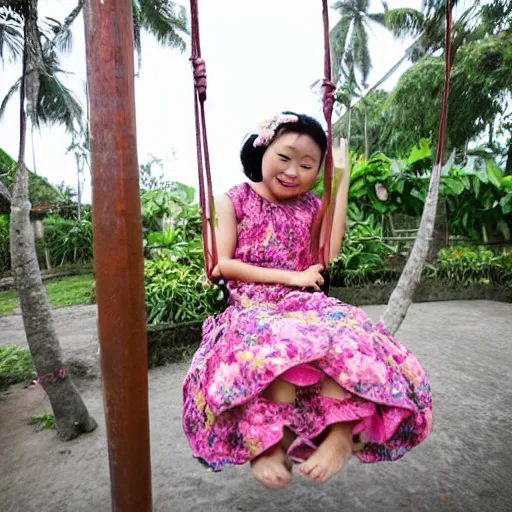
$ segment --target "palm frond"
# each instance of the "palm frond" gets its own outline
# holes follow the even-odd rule
[[[379,25],[386,26],[386,14],[385,12],[383,13],[370,13],[367,15],[369,19],[379,24]]]
[[[422,5],[422,10],[428,18],[429,17],[441,11],[445,12],[446,10],[447,0],[423,0]],[[460,0],[451,0],[452,7],[456,7]]]
[[[155,36],[160,43],[184,51],[186,47],[185,42],[180,34],[188,34],[186,11],[184,7],[177,4],[170,0],[140,0],[141,14],[141,26],[150,33]]]
[[[368,77],[371,67],[371,59],[368,44],[368,35],[362,18],[358,17],[354,23],[353,45],[354,59],[354,64],[360,71],[362,76],[363,86],[366,87]]]
[[[46,17],[44,21],[50,32],[50,37],[47,37],[45,33],[42,34],[47,43],[55,46],[60,51],[64,53],[68,53],[71,51],[73,44],[73,39],[72,32],[68,26],[67,30],[60,21],[50,17]]]
[[[52,124],[56,123],[64,125],[67,132],[73,132],[83,128],[83,108],[79,101],[70,89],[67,88],[56,76],[62,71],[54,69],[51,75],[44,73],[40,75],[40,87],[37,105],[37,113],[36,126],[42,124]]]
[[[21,57],[23,50],[23,26],[21,18],[13,11],[4,7],[0,7],[0,60],[3,61],[6,53],[8,54],[10,59],[13,60]]]
[[[342,74],[342,68],[345,58],[348,34],[349,34],[350,28],[352,21],[349,17],[343,16],[333,28],[330,33],[331,48],[331,52],[333,67],[333,72],[335,83],[338,82]]]
[[[13,95],[17,93],[20,87],[22,78],[20,77],[9,90],[3,100],[0,106],[0,120],[1,120],[5,112],[7,105],[12,97],[13,97]]]
[[[384,23],[386,27],[390,29],[395,37],[403,37],[408,35],[415,37],[423,30],[425,23],[425,17],[422,12],[412,8],[400,8],[387,11],[384,16]]]
[[[140,0],[132,0],[132,8],[134,39],[134,44],[137,55],[138,61],[138,67],[136,75],[138,76],[140,74],[142,63],[142,55],[141,32],[141,15],[142,17],[141,9]]]
[[[76,7],[68,14],[62,23],[56,19],[50,18],[46,18],[46,21],[49,25],[53,34],[53,39],[51,44],[63,52],[70,52],[73,45],[73,41],[71,27],[74,22],[81,12],[85,3],[85,0],[78,0]]]

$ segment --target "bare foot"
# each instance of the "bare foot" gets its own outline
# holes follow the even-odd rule
[[[282,446],[278,445],[269,449],[261,455],[251,461],[251,468],[253,476],[262,484],[267,487],[273,489],[280,489],[285,487],[291,482],[291,466],[286,456],[286,454]]]
[[[344,423],[333,425],[329,433],[325,439],[307,460],[299,466],[299,470],[303,475],[316,482],[322,483],[326,482],[339,472],[352,453],[352,425]]]

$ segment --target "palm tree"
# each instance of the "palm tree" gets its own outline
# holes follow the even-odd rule
[[[60,81],[60,75],[65,75],[65,71],[60,68],[57,50],[62,51],[70,51],[72,47],[72,39],[71,26],[83,9],[86,0],[78,0],[76,7],[69,14],[62,23],[47,17],[38,29],[42,47],[42,53],[46,71],[40,75],[40,95],[36,107],[39,115],[33,121],[36,128],[42,123],[49,124],[56,122],[64,124],[71,133],[82,131],[83,110],[75,95]],[[141,34],[143,29],[156,37],[162,45],[185,51],[186,45],[182,35],[188,33],[186,12],[184,7],[170,0],[132,0],[135,48],[138,54],[140,71],[142,55]],[[21,9],[22,0],[7,0],[7,6],[0,6],[0,60],[3,60],[5,48],[12,59],[21,57],[23,45],[22,21],[15,9]],[[12,86],[0,105],[0,121],[10,99],[20,90],[21,76]]]
[[[367,88],[367,81],[371,66],[371,57],[369,51],[367,29],[374,23],[390,29],[397,35],[405,31],[405,27],[410,34],[424,26],[424,17],[422,13],[414,9],[397,9],[389,10],[387,3],[383,0],[384,12],[374,13],[368,12],[370,0],[338,0],[332,7],[341,13],[341,18],[331,31],[330,35],[333,66],[333,72],[335,83],[340,85],[343,91],[352,91],[350,95],[344,94],[342,103],[345,107],[345,112],[342,117],[346,115],[351,116],[353,98],[359,96],[359,101],[364,99],[357,80],[357,74],[360,74],[362,88]],[[412,48],[407,51],[405,56],[393,67],[392,73],[411,55]],[[369,142],[366,136],[365,141],[366,154],[368,154]],[[365,127],[368,121],[365,116]],[[380,84],[370,90],[375,90]],[[339,129],[339,125],[334,129]]]
[[[446,118],[451,75],[451,32],[452,26],[451,16],[447,19],[445,41],[445,63],[446,69],[440,131],[435,161],[430,180],[429,188],[418,231],[413,247],[397,284],[390,298],[387,306],[380,321],[392,335],[397,331],[405,317],[422,274],[429,251],[432,245],[438,203],[439,187],[442,165],[442,158],[444,142],[444,133],[446,125]],[[445,0],[443,7],[447,15],[451,14],[453,7],[457,0]],[[434,4],[433,0],[429,3]]]
[[[431,55],[438,51],[442,51],[445,47],[445,36],[444,25],[446,17],[446,0],[423,0],[422,11],[411,8],[399,8],[390,10],[384,1],[383,24],[390,29],[396,38],[410,37],[414,38],[414,43],[408,51],[407,56],[413,63],[426,56]],[[460,15],[453,25],[451,48],[451,56],[455,55],[458,49],[471,38],[473,31],[472,24],[481,11],[480,1],[476,1]],[[452,2],[454,8],[459,0]]]
[[[83,113],[81,105],[70,90],[66,88],[58,78],[63,72],[59,65],[57,51],[71,48],[71,36],[70,27],[83,7],[85,0],[78,0],[78,4],[62,24],[49,18],[42,24],[38,23],[38,0],[6,0],[0,8],[0,56],[3,60],[6,52],[12,59],[22,55],[23,72],[21,76],[10,89],[0,108],[0,114],[5,111],[6,104],[16,92],[20,92],[20,136],[19,155],[11,201],[10,233],[11,253],[11,264],[21,308],[27,339],[39,380],[50,400],[56,420],[59,438],[66,440],[96,429],[96,422],[90,416],[78,392],[69,376],[64,372],[60,344],[53,326],[49,303],[41,278],[29,216],[30,206],[28,195],[28,174],[25,162],[27,119],[33,127],[56,122],[64,125],[68,132],[75,133],[82,128]],[[140,10],[134,9],[134,17],[139,11],[140,27],[153,27],[153,32],[159,36],[160,40],[169,44],[179,45],[180,37],[172,32],[166,40],[165,33],[185,25],[183,21],[184,13],[171,17],[173,3],[160,0],[146,0],[138,2],[133,1]],[[157,13],[163,14],[158,20]]]
[[[410,8],[401,8],[389,9],[387,2],[382,0],[384,11],[380,13],[368,13],[368,2],[359,0],[342,0],[333,5],[343,16],[331,32],[331,38],[333,49],[333,67],[336,79],[344,77],[346,83],[356,84],[355,77],[356,70],[360,70],[364,81],[364,69],[371,69],[371,60],[365,56],[367,52],[361,52],[362,58],[360,63],[355,59],[350,47],[362,45],[354,41],[367,42],[367,37],[363,32],[370,23],[374,22],[389,29],[396,38],[413,37],[414,41],[406,50],[404,54],[389,70],[384,76],[362,94],[357,95],[358,99],[346,109],[341,118],[334,125],[335,131],[340,132],[340,123],[345,115],[351,115],[352,109],[368,95],[375,91],[408,60],[415,62],[445,47],[445,38],[444,25],[446,13],[446,0],[423,0],[422,10]],[[471,38],[472,32],[469,28],[480,11],[480,2],[477,1],[466,10],[453,25],[451,52],[453,57],[461,45]],[[496,8],[494,12],[499,16],[503,9]],[[454,0],[451,5],[455,8],[459,0]],[[504,0],[494,0],[499,4]]]
[[[332,7],[340,13],[341,17],[330,33],[334,80],[336,84],[344,77],[347,83],[356,83],[356,70],[360,73],[363,87],[366,87],[367,78],[371,69],[371,59],[368,46],[368,38],[367,29],[370,22],[376,22],[382,25],[382,15],[368,13],[370,0],[338,0]]]
[[[85,432],[90,432],[98,426],[89,413],[70,377],[64,371],[60,345],[52,321],[50,306],[42,280],[37,258],[33,233],[30,223],[30,204],[28,196],[28,174],[25,162],[25,148],[27,125],[27,118],[33,123],[37,122],[38,112],[43,112],[43,116],[48,115],[48,108],[40,92],[41,76],[47,73],[47,56],[43,55],[43,47],[38,22],[38,0],[25,0],[16,11],[23,19],[24,31],[23,64],[23,73],[18,87],[20,92],[20,137],[19,154],[11,200],[10,234],[11,256],[11,264],[17,293],[19,297],[27,340],[38,376],[38,380],[49,397],[55,417],[59,437],[64,440],[69,440]],[[58,119],[65,120],[69,117],[58,115]]]
[[[57,50],[71,49],[71,39],[70,26],[77,16],[85,0],[79,0],[77,7],[70,14],[62,24],[55,20],[47,20],[45,26],[36,26],[37,36],[36,40],[38,60],[35,71],[39,76],[38,96],[33,107],[37,114],[31,118],[32,127],[38,127],[42,124],[63,124],[70,133],[82,129],[83,110],[78,98],[60,81],[60,76],[66,73],[60,66]],[[8,103],[13,96],[19,92],[23,77],[19,77],[15,82],[6,95],[0,105],[0,121],[4,114]],[[0,38],[0,54],[3,41]],[[23,36],[20,42],[23,46]]]

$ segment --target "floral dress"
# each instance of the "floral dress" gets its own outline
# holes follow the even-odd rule
[[[291,448],[304,459],[315,448],[327,426],[340,422],[354,422],[353,437],[364,446],[356,455],[363,462],[390,461],[398,459],[426,438],[432,426],[432,404],[430,390],[425,374],[416,357],[394,339],[380,323],[374,324],[361,309],[345,304],[320,292],[313,293],[283,286],[230,281],[230,303],[223,313],[204,321],[202,342],[194,357],[183,386],[183,428],[195,457],[211,470],[220,470],[226,465],[244,464],[281,440],[285,426],[297,436]],[[312,220],[321,203],[313,194],[305,194],[286,204],[268,202],[245,183],[230,190],[228,194],[233,203],[237,219],[238,239],[235,257],[246,263],[263,267],[302,271],[311,266],[310,235]],[[297,385],[296,399],[293,404],[274,403],[260,395],[278,377]],[[327,375],[343,388],[345,395],[341,400],[320,395],[321,381]]]

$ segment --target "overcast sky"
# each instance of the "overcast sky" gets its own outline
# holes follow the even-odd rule
[[[323,75],[323,57],[322,12],[320,0],[199,0],[202,52],[207,65],[208,83],[207,118],[214,190],[218,194],[243,180],[238,155],[242,138],[263,119],[277,110],[292,110],[322,118],[318,99],[309,86]],[[164,173],[167,178],[195,185],[197,181],[193,111],[193,90],[188,47],[185,53],[162,47],[149,35],[143,34],[143,63],[140,77],[136,79],[136,108],[139,163],[146,163],[152,154],[164,161]],[[74,156],[65,153],[72,140],[61,127],[53,126],[34,133],[36,171],[54,183],[65,182],[76,188],[76,170]],[[369,44],[373,66],[368,83],[375,83],[401,56],[410,41],[395,41],[389,33],[377,26],[373,26]],[[85,104],[84,87],[86,76],[83,17],[75,21],[73,53],[62,57],[62,67],[71,74],[63,79]],[[0,124],[0,146],[16,158],[18,145],[18,98],[10,104]],[[71,0],[40,0],[40,17],[48,16],[62,20],[76,4]],[[0,71],[0,100],[21,73],[21,65],[6,64]],[[421,0],[389,0],[389,7],[421,7]],[[32,146],[28,136],[27,163],[33,169]],[[387,89],[392,88],[405,66],[383,86]],[[90,201],[90,179],[88,175],[83,200]],[[372,11],[382,10],[380,0],[371,0]],[[336,12],[330,10],[331,26],[337,22]]]

